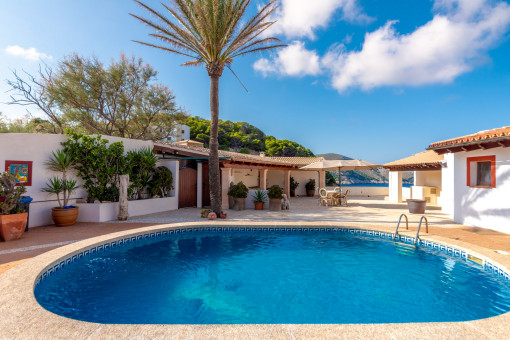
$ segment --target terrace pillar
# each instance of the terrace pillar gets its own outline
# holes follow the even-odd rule
[[[197,161],[197,206],[198,208],[202,208],[203,198],[203,172],[202,161]]]
[[[389,200],[390,202],[401,203],[402,201],[402,172],[400,171],[390,171],[389,174]]]
[[[284,195],[285,193],[290,200],[290,170],[284,170]]]
[[[221,183],[222,209],[225,210],[229,209],[229,201],[228,192],[230,184],[232,180],[232,169],[230,168],[221,168]]]
[[[325,188],[325,173],[327,172],[323,171],[318,171],[319,176],[318,187],[321,188]]]
[[[260,190],[267,190],[267,175],[268,169],[262,169],[260,170],[259,171],[259,184]]]

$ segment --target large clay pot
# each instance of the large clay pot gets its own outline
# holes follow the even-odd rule
[[[425,213],[426,205],[426,200],[412,199],[408,199],[407,201],[409,212],[413,214],[423,214]]]
[[[234,198],[234,203],[233,210],[245,210],[245,204],[246,198]]]
[[[254,202],[255,210],[263,210],[264,204],[264,202]]]
[[[74,225],[78,217],[79,209],[78,207],[74,207],[72,208],[65,209],[59,208],[52,208],[52,217],[54,222],[56,226],[60,227],[64,227]]]
[[[5,215],[0,215],[0,238],[4,241],[9,241],[21,238],[23,236],[27,223],[28,213],[24,213]]]
[[[306,193],[308,197],[313,197],[315,193],[315,190],[311,189],[313,190],[306,190]]]
[[[278,211],[281,210],[281,201],[283,200],[276,198],[271,198],[270,197],[269,202],[270,200],[269,205],[270,210],[274,211]]]
[[[291,197],[295,197],[296,196],[295,191],[295,189],[290,189],[290,195]]]

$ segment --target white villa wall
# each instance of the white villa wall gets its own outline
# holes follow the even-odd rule
[[[283,188],[284,186],[284,171],[282,170],[269,170],[267,173],[266,184],[267,182],[267,188],[268,188],[274,185],[278,185]]]
[[[446,166],[442,168],[441,173],[441,185],[442,183],[441,191],[440,202],[438,202],[441,206],[443,212],[452,216],[453,217],[454,213],[455,199],[454,201],[455,185],[455,174],[457,165],[455,155],[455,154],[444,154],[444,161]]]
[[[388,189],[389,201],[392,202],[399,203],[403,201],[403,196],[402,185],[403,175],[402,171],[389,171],[389,185]]]
[[[509,197],[510,189],[510,148],[493,148],[495,149],[481,150],[451,154],[446,155],[447,164],[447,168],[443,169],[443,195],[450,195],[453,191],[453,204],[442,210],[451,214],[456,222],[468,225],[496,230],[510,234],[510,201]],[[496,155],[496,187],[492,189],[467,187],[467,157],[491,156]]]
[[[306,190],[305,186],[307,182],[311,179],[314,179],[316,183],[316,187],[320,186],[319,185],[319,172],[317,171],[291,171],[291,177],[293,177],[295,181],[297,181],[299,184],[295,192],[297,197],[298,196],[306,196]],[[283,178],[283,173],[282,176]]]
[[[349,189],[349,193],[348,196],[362,196],[366,197],[381,196],[388,196],[389,194],[389,187],[385,187],[357,186],[343,186],[342,189],[342,193]],[[326,187],[327,190],[332,190],[336,187],[331,186],[333,187]]]
[[[26,161],[32,161],[32,185],[28,187],[26,195],[30,196],[34,199],[30,206],[30,215],[29,226],[33,227],[52,224],[51,213],[51,208],[57,206],[56,198],[40,191],[45,186],[49,177],[61,175],[60,174],[47,170],[44,164],[50,157],[52,152],[62,147],[60,143],[66,140],[65,135],[43,134],[5,134],[0,134],[0,166],[3,172],[5,160]],[[106,139],[113,142],[123,141],[125,151],[137,150],[142,148],[153,147],[153,143],[149,141],[135,140],[117,137],[102,136]],[[160,163],[170,168],[174,176],[174,186],[178,184],[178,166],[175,161],[170,162]],[[81,199],[86,197],[86,193],[84,189],[78,189],[74,194],[70,203],[74,205],[77,199]],[[174,205],[169,205],[169,210],[174,209]],[[174,188],[173,195],[175,197],[175,193],[178,188]]]
[[[259,188],[259,170],[257,169],[233,169],[234,183],[235,184],[236,184],[241,181],[249,188]]]
[[[414,174],[415,182],[414,180],[414,185],[417,186],[422,186],[437,187],[441,188],[442,180],[442,175],[441,170],[432,170],[430,171],[415,171]]]

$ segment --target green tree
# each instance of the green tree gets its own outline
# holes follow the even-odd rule
[[[310,150],[295,142],[287,140],[278,140],[272,136],[268,136],[265,140],[265,146],[266,156],[297,157],[313,157],[314,155]]]
[[[86,58],[75,54],[62,59],[54,70],[46,66],[44,70],[40,69],[38,77],[26,73],[26,78],[14,72],[15,80],[7,81],[14,91],[10,104],[38,107],[48,118],[52,133],[63,133],[67,126],[85,134],[99,134],[139,139],[157,140],[167,138],[175,123],[188,116],[177,106],[172,90],[156,82],[157,72],[140,58],[121,56],[119,61],[114,61],[107,67],[96,58]],[[38,123],[46,131],[49,126]]]
[[[158,22],[132,15],[156,31],[150,35],[162,41],[162,46],[138,41],[136,42],[190,58],[192,59],[182,65],[195,66],[205,65],[210,79],[210,105],[211,113],[210,136],[209,174],[212,210],[219,216],[221,209],[221,199],[220,176],[218,147],[219,101],[219,79],[222,75],[225,66],[230,67],[236,57],[259,51],[272,49],[283,46],[276,44],[279,40],[273,37],[259,38],[260,34],[275,23],[266,19],[277,9],[276,0],[272,0],[258,11],[252,18],[245,20],[244,16],[251,0],[173,0],[173,7],[162,4],[168,13],[163,14],[139,1],[135,0],[155,18],[160,19]]]

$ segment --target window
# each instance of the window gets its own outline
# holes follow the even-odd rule
[[[482,157],[471,157],[467,158],[467,185],[471,187],[486,188],[496,188],[495,165],[495,156],[484,156]]]

